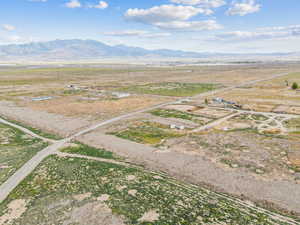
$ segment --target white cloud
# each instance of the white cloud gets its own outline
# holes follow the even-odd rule
[[[298,30],[300,29],[300,25],[289,25],[291,26],[287,26],[273,27],[268,27],[260,28],[257,30],[264,31],[287,31]]]
[[[99,3],[95,5],[90,5],[87,7],[91,8],[104,9],[108,8],[109,4],[107,2],[103,1],[99,1]]]
[[[220,29],[222,26],[218,24],[215,20],[191,21],[188,20],[199,14],[209,15],[213,13],[211,9],[205,8],[201,8],[192,6],[174,5],[160,5],[162,6],[157,6],[147,9],[128,9],[125,14],[125,18],[132,21],[152,25],[159,28],[164,29],[190,31],[211,30]]]
[[[9,31],[14,31],[16,28],[12,25],[7,24],[3,24],[2,27],[4,30]]]
[[[300,37],[300,25],[296,25],[294,26],[281,27],[263,28],[259,29],[256,31],[238,31],[228,32],[220,34],[214,36],[211,40],[216,41],[214,40],[225,41],[247,41],[266,40],[285,39],[295,37]]]
[[[71,0],[64,5],[68,8],[78,8],[82,7],[81,3],[77,0]]]
[[[134,21],[148,24],[152,24],[160,22],[166,22],[179,20],[187,20],[196,15],[201,14],[209,15],[213,13],[212,11],[208,9],[204,9],[191,6],[184,6],[178,5],[180,6],[170,5],[162,5],[160,6],[156,6],[149,9],[128,9],[126,13],[125,12],[125,17],[126,19]]]
[[[244,16],[248,14],[254,13],[260,11],[261,7],[261,5],[256,3],[256,1],[254,0],[245,0],[242,2],[234,2],[232,3],[232,7],[227,11],[227,15],[237,15]]]
[[[223,27],[214,20],[205,20],[203,21],[176,21],[166,22],[156,23],[155,25],[158,27],[165,29],[175,30],[188,31],[194,31],[213,30],[220,29]]]
[[[171,36],[171,34],[169,33],[152,32],[141,30],[127,30],[125,31],[120,31],[110,32],[106,32],[103,34],[110,36],[128,37],[135,37],[133,36],[148,38],[153,38],[164,37]]]
[[[170,2],[178,4],[191,5],[195,5],[207,7],[212,8],[217,8],[222,6],[226,4],[227,3],[223,0],[170,0]]]

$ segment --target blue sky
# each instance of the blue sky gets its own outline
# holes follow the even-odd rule
[[[97,40],[111,45],[122,44],[142,47],[150,49],[166,48],[206,52],[279,52],[300,51],[300,0],[158,0],[105,0],[101,1],[97,0],[5,0],[1,2],[0,15],[0,44],[23,43],[34,41],[45,41],[57,39],[71,39],[76,38]]]

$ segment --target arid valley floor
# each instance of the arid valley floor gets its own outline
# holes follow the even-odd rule
[[[300,224],[300,91],[291,89],[292,82],[300,83],[300,65],[296,63],[280,62],[231,65],[199,66],[141,66],[88,64],[56,66],[14,66],[0,67],[0,225],[100,225],[139,224],[143,225],[208,224]]]

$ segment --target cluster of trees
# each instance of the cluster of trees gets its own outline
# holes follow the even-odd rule
[[[292,85],[292,89],[295,90],[297,90],[299,87],[298,83],[294,82]]]

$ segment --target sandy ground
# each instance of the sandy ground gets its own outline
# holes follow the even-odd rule
[[[77,118],[67,117],[60,115],[46,112],[38,111],[32,109],[20,107],[11,102],[5,101],[0,101],[0,114],[11,119],[16,120],[29,125],[35,127],[64,136],[68,136],[73,133],[91,125],[92,122],[82,118]]]
[[[229,169],[225,171],[212,163],[204,159],[200,156],[190,155],[161,150],[151,147],[121,139],[95,131],[78,138],[79,141],[97,147],[104,148],[127,158],[128,161],[138,164],[144,165],[148,168],[153,170],[166,172],[170,175],[182,180],[185,180],[191,183],[198,184],[204,184],[214,188],[219,191],[223,191],[230,194],[240,196],[246,196],[252,200],[263,203],[270,203],[276,207],[295,212],[300,215],[300,184],[290,182],[282,180],[276,180],[270,181],[260,180],[244,172],[236,171]]]
[[[65,221],[64,221],[63,225],[69,225],[73,224],[84,225],[88,224],[91,225],[99,225],[99,221],[101,221],[101,225],[125,225],[125,224],[121,218],[113,214],[111,209],[104,203],[98,202],[92,202],[84,205],[80,207],[73,209],[70,214],[70,219]]]

